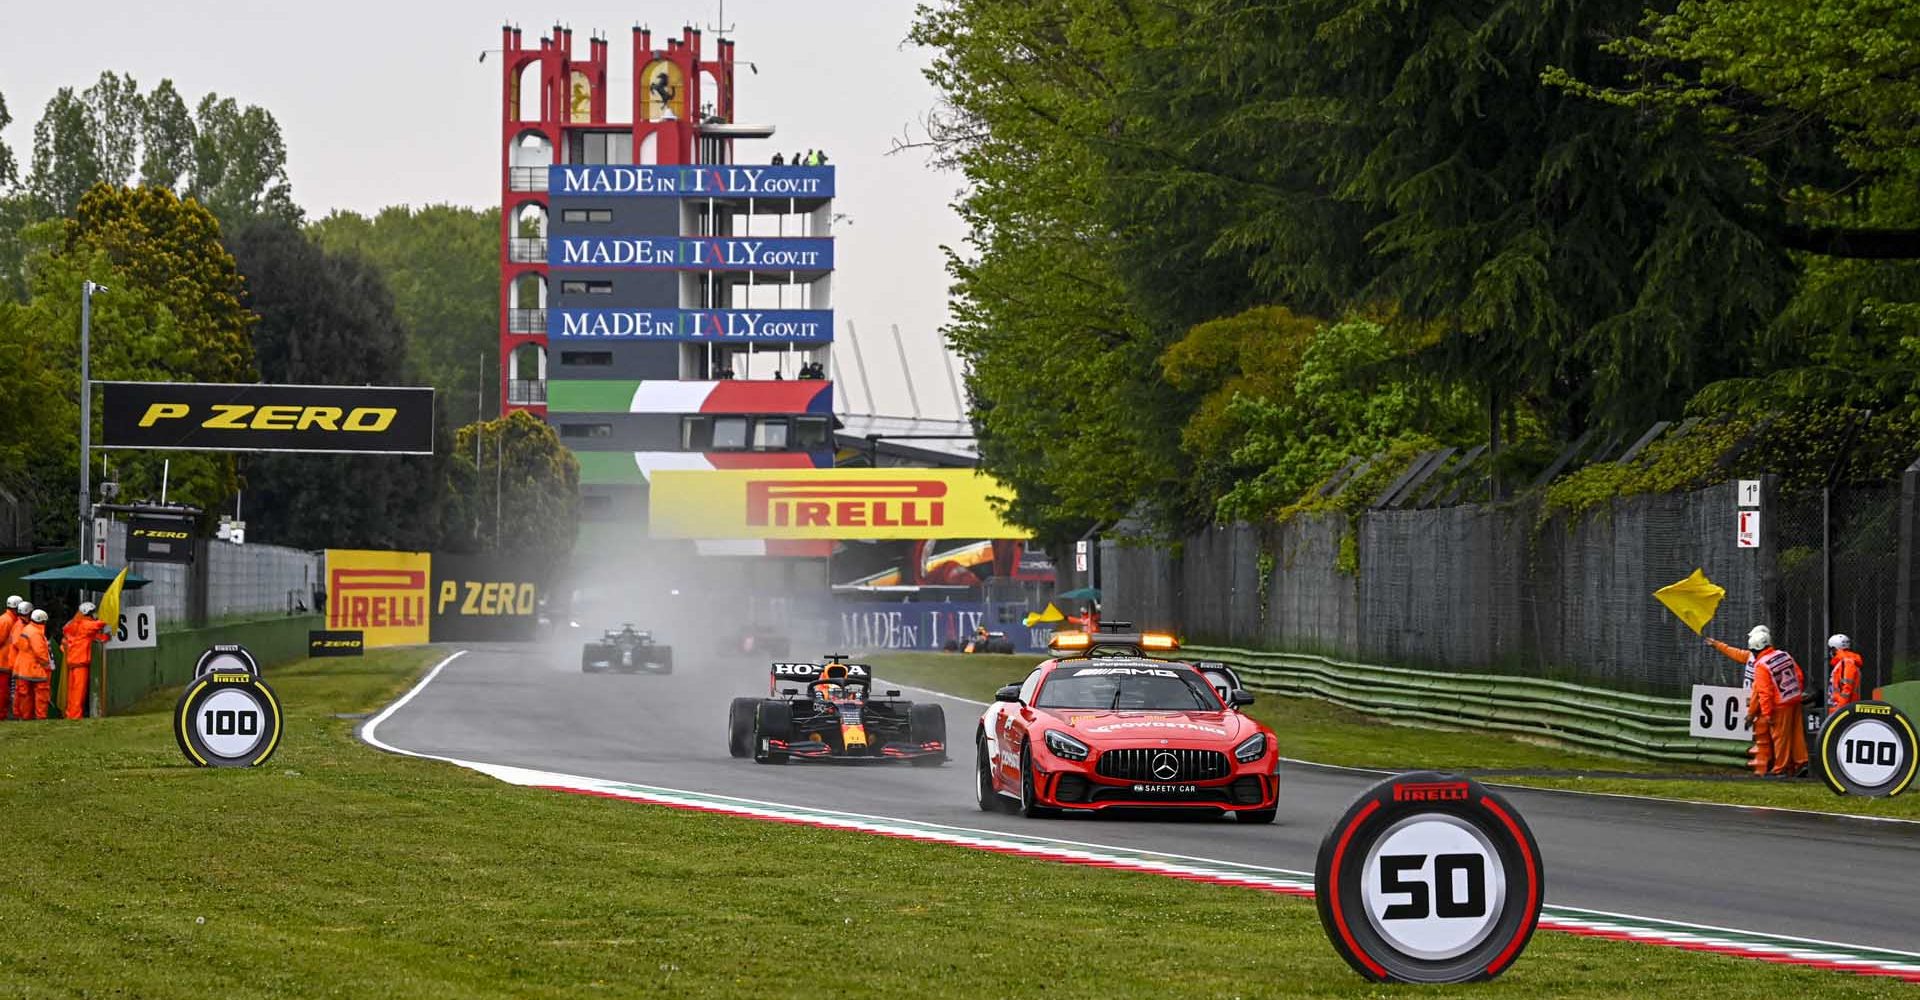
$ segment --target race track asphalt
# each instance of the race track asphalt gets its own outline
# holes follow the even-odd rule
[[[1077,816],[1045,821],[979,811],[973,802],[971,737],[979,706],[959,701],[944,702],[955,761],[938,769],[893,766],[761,765],[727,756],[725,717],[730,698],[766,691],[766,662],[700,657],[680,648],[673,676],[582,675],[576,649],[475,645],[380,727],[382,741],[413,752],[776,802],[1308,871],[1327,827],[1377,775],[1293,765],[1283,767],[1280,821],[1264,828],[1222,820],[1148,819]],[[1514,789],[1502,791],[1530,823],[1543,849],[1550,903],[1753,931],[1896,949],[1920,950],[1920,825]]]

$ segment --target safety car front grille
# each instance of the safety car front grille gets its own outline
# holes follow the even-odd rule
[[[1107,750],[1101,753],[1096,763],[1096,773],[1104,777],[1144,782],[1177,783],[1210,780],[1225,777],[1230,771],[1227,755],[1219,751],[1154,747]],[[1169,762],[1174,766],[1174,773],[1168,774],[1165,767]],[[1163,759],[1171,756],[1171,762]]]

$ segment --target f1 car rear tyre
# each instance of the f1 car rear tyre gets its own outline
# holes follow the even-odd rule
[[[776,700],[761,700],[756,707],[752,746],[753,756],[756,762],[764,764],[786,764],[789,756],[785,750],[768,748],[766,744],[768,740],[790,741],[792,737],[791,707],[785,702]]]
[[[1014,644],[1009,640],[990,640],[987,645],[987,652],[997,654],[1010,654],[1014,653]]]
[[[1044,806],[1038,803],[1030,746],[1023,744],[1021,758],[1021,779],[1019,808],[1022,815],[1028,818],[1045,818],[1055,816],[1059,810]]]
[[[673,673],[673,657],[671,647],[657,646],[651,651],[653,662],[658,665],[658,673],[665,675]]]
[[[1245,811],[1236,812],[1237,822],[1251,824],[1270,824],[1275,821],[1277,814],[1277,809],[1272,809]]]
[[[754,725],[755,713],[759,700],[751,697],[740,697],[732,700],[729,711],[728,728],[728,747],[731,758],[746,758],[752,754],[754,746]]]
[[[909,737],[912,742],[920,744],[938,741],[945,747],[947,741],[947,732],[943,707],[936,704],[913,704],[908,707],[909,727]],[[912,765],[920,767],[940,766],[948,761],[948,754],[943,750],[940,754],[911,758]]]

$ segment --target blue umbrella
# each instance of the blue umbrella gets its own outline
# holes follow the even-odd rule
[[[1056,595],[1055,600],[1088,600],[1097,601],[1101,600],[1101,594],[1097,588],[1087,587],[1082,587],[1062,593]]]

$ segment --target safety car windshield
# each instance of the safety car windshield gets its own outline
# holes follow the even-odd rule
[[[1049,675],[1036,696],[1035,707],[1069,709],[1185,711],[1219,711],[1223,707],[1217,696],[1200,675],[1188,669],[1153,666],[1114,666],[1090,665],[1058,668]]]

